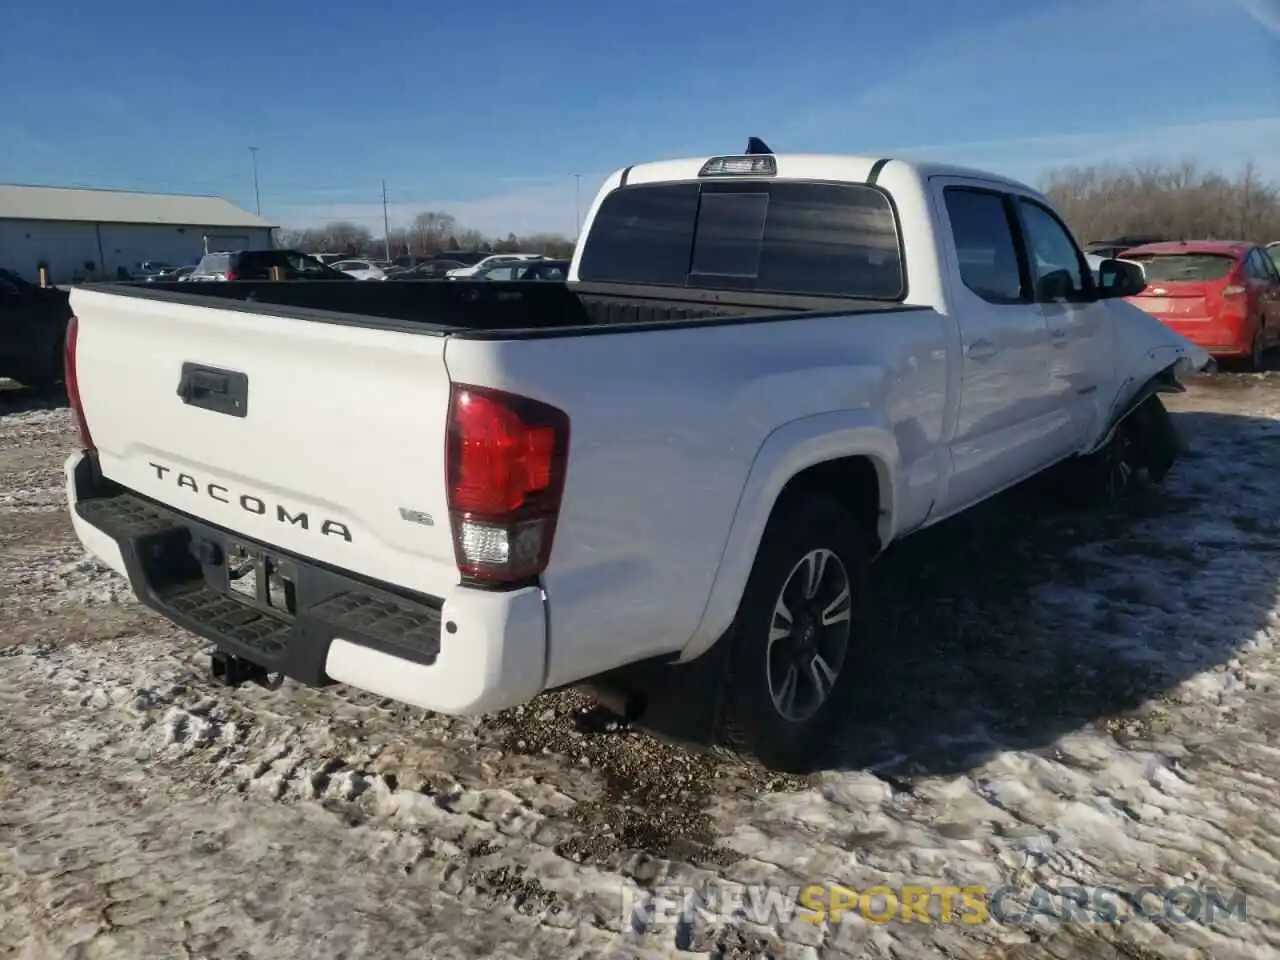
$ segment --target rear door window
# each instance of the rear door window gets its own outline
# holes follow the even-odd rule
[[[801,182],[744,181],[639,185],[616,189],[604,199],[587,236],[579,271],[580,280],[750,291],[765,293],[899,300],[905,296],[906,280],[900,251],[897,218],[885,193],[866,185]]]
[[[1028,302],[1030,298],[1024,295],[1012,211],[1005,196],[988,190],[949,186],[944,188],[943,195],[956,249],[961,280],[968,289],[986,301],[996,304],[1012,304]]]

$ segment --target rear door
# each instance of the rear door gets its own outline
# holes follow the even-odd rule
[[[132,490],[240,535],[334,566],[438,596],[458,579],[446,508],[444,453],[450,386],[444,360],[446,337],[304,320],[222,307],[211,299],[206,306],[76,288],[70,305],[80,321],[77,349],[79,390],[104,475]],[[203,367],[205,389],[222,390],[219,380],[244,380],[240,412],[214,411],[195,389],[179,395],[185,374],[200,373]]]
[[[1053,445],[1045,440],[1059,419],[1049,392],[1047,323],[1032,295],[1019,252],[1018,228],[1012,198],[1003,191],[945,178],[933,178],[934,199],[949,229],[939,239],[952,264],[955,317],[960,331],[962,380],[959,409],[951,444],[952,468],[944,512],[954,512],[1024,477],[1051,459]]]
[[[1280,277],[1275,266],[1261,247],[1252,249],[1246,261],[1246,273],[1250,288],[1250,295],[1260,323],[1264,331],[1264,338],[1268,345],[1274,345],[1280,341]]]

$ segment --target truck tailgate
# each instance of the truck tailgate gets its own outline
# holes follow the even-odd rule
[[[78,289],[71,293],[72,312],[78,317],[77,366],[80,397],[104,475],[136,492],[244,536],[343,569],[438,597],[458,580],[446,505],[444,454],[450,388],[442,336],[311,321]],[[236,393],[247,384],[239,410],[222,392]],[[187,364],[187,398],[179,395]]]

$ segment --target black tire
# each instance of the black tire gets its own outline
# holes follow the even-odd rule
[[[1070,506],[1082,508],[1100,508],[1122,502],[1138,488],[1140,473],[1156,484],[1161,483],[1183,448],[1181,439],[1159,396],[1153,394],[1144,401],[1118,425],[1111,439],[1104,447],[1089,455],[1072,459],[1061,465],[1054,477],[1058,493]]]
[[[1257,373],[1266,371],[1268,366],[1265,342],[1265,323],[1261,321],[1251,344],[1251,352],[1248,361],[1248,370]]]
[[[1160,484],[1179,457],[1188,452],[1188,448],[1159,396],[1153,394],[1137,408],[1127,421],[1132,449],[1137,463],[1144,471],[1150,481]]]
[[[809,773],[825,761],[833,741],[833,728],[847,709],[859,674],[857,662],[867,648],[868,623],[865,575],[868,561],[867,540],[848,511],[832,498],[816,496],[774,513],[765,531],[735,619],[721,642],[727,644],[715,737],[716,747],[745,763],[787,773]],[[796,700],[801,698],[799,671],[791,700],[791,720],[776,705],[769,681],[772,672],[775,693],[784,692],[788,670],[786,650],[818,652],[831,661],[840,623],[848,626],[838,664],[826,695],[814,711],[806,716]],[[827,565],[816,596],[806,605],[797,601],[795,575],[803,563],[822,551]],[[796,606],[792,636],[770,643],[776,606],[784,592],[789,590],[787,603]],[[833,608],[837,622],[802,640],[811,613],[805,606]],[[838,619],[844,605],[837,607],[826,594],[838,595],[841,577],[848,584],[848,620]],[[811,673],[804,676],[805,689],[814,692],[811,678],[820,672],[816,657],[810,660]],[[800,572],[802,583],[808,567]]]

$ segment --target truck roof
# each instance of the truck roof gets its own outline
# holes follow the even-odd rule
[[[865,184],[870,180],[873,170],[878,171],[889,163],[902,164],[921,178],[936,176],[951,176],[985,180],[1036,193],[1040,192],[1026,184],[988,171],[961,166],[900,158],[868,155],[814,154],[771,154],[777,163],[777,178],[827,180]],[[707,162],[717,156],[741,156],[741,154],[727,153],[716,155],[673,159],[637,164],[615,172],[612,179],[622,178],[622,183],[630,184],[697,179],[699,172]]]

